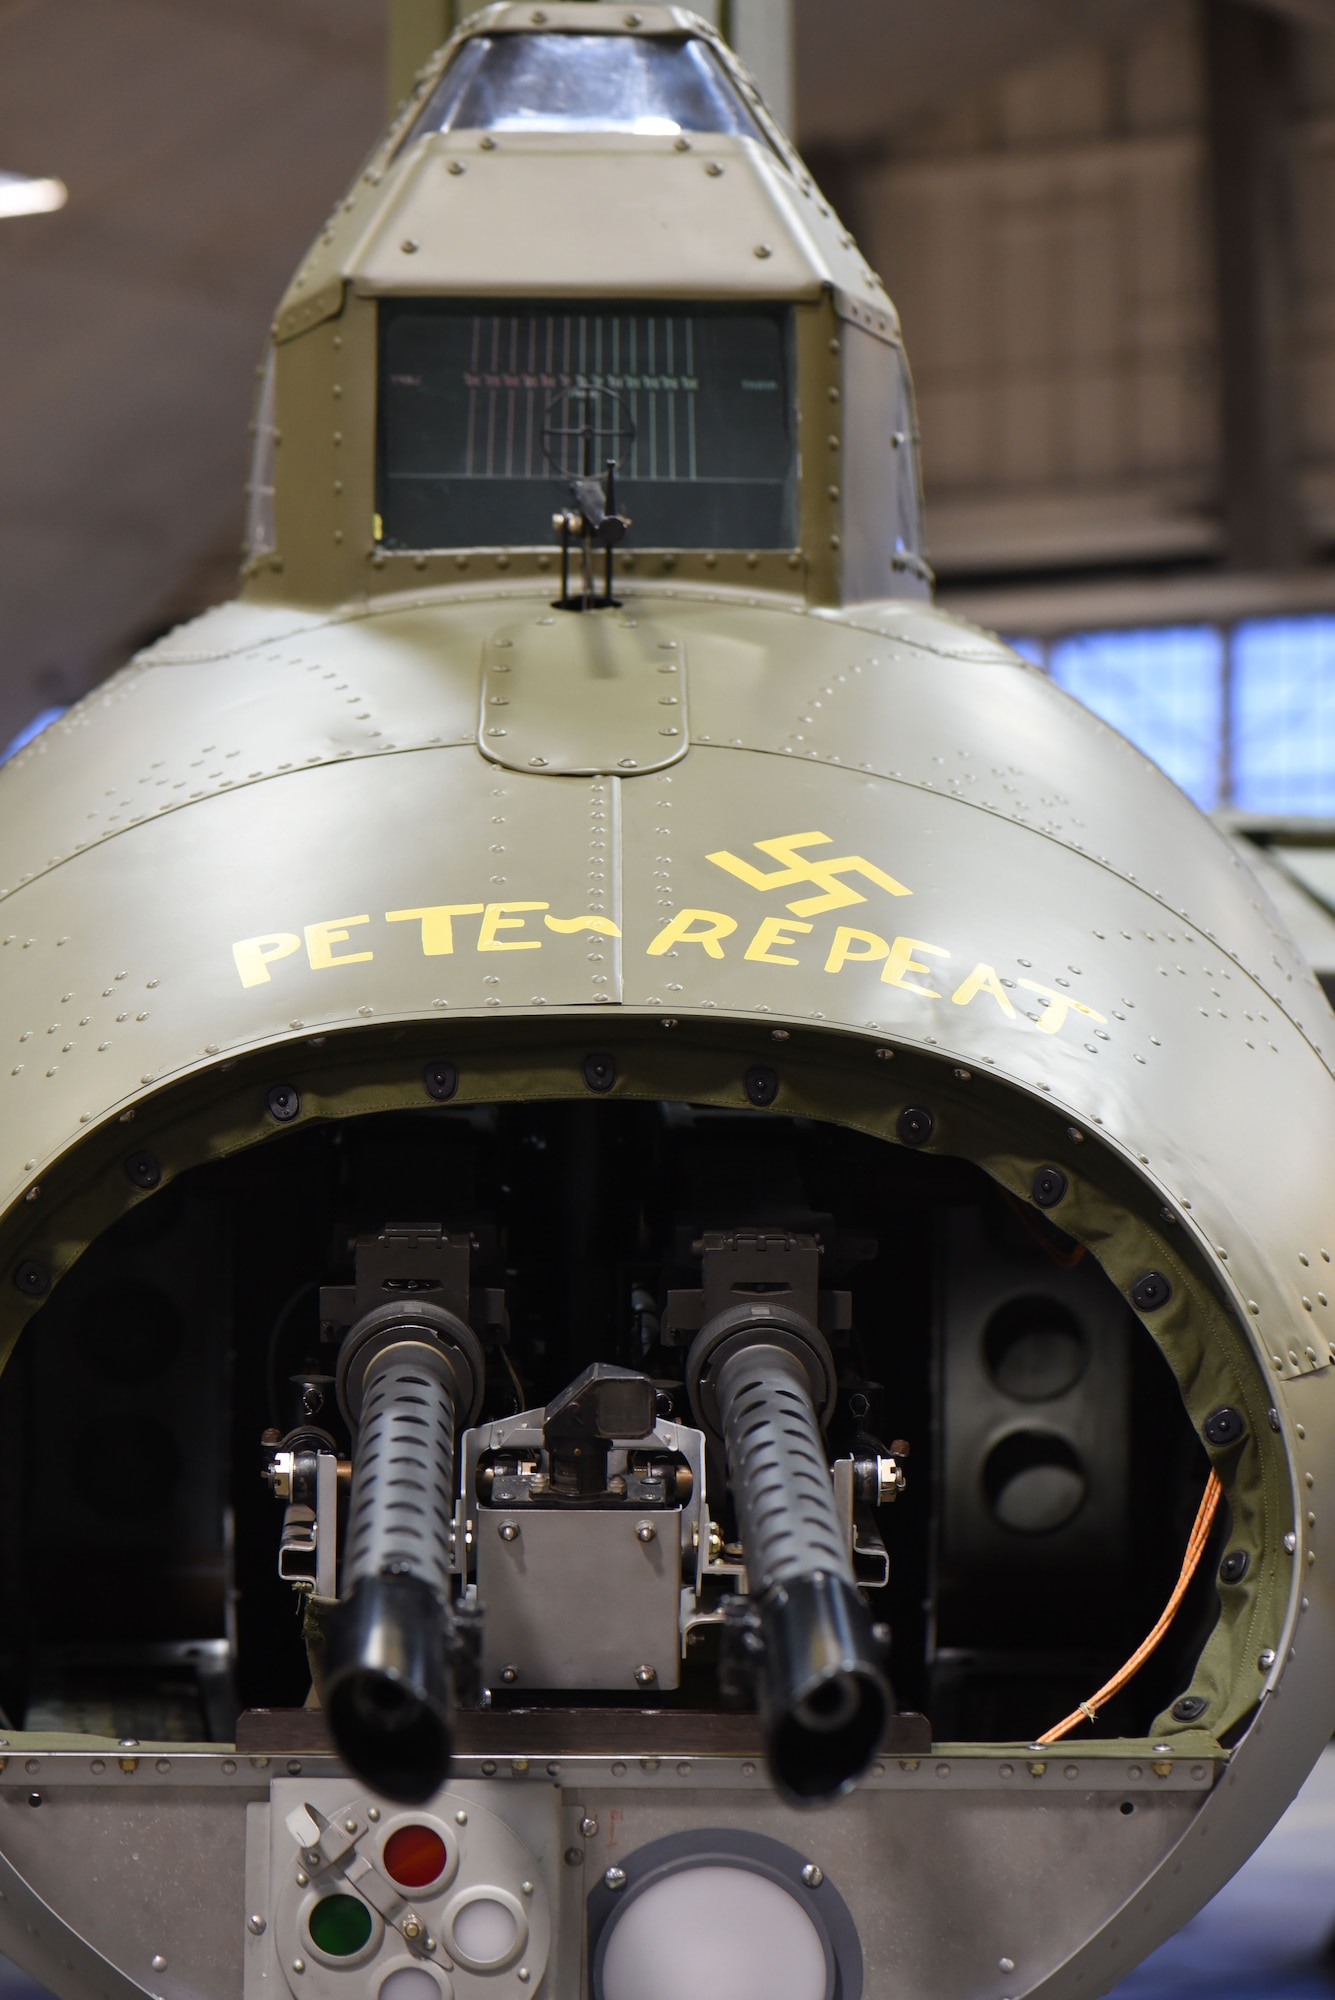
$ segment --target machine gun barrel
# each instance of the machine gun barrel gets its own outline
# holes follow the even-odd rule
[[[371,1313],[349,1333],[339,1362],[340,1395],[359,1415],[340,1604],[331,1621],[322,1693],[335,1743],[352,1772],[391,1800],[421,1804],[446,1781],[452,1745],[454,1692],[451,1596],[455,1445],[460,1414],[467,1418],[482,1374],[480,1346],[469,1328],[449,1313],[423,1306],[408,1321],[393,1306]]]
[[[700,1382],[703,1409],[716,1416],[745,1554],[750,1592],[757,1605],[759,1702],[772,1777],[788,1799],[804,1804],[836,1796],[855,1782],[878,1751],[887,1719],[889,1698],[869,1612],[856,1586],[847,1539],[835,1505],[816,1398],[829,1359],[823,1336],[792,1313],[774,1312],[771,1325],[745,1307],[702,1329],[688,1363],[688,1379]]]

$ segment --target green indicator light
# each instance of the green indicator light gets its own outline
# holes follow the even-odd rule
[[[336,1894],[324,1898],[311,1909],[309,1920],[310,1935],[316,1947],[330,1957],[350,1957],[359,1952],[369,1940],[372,1930],[372,1917],[368,1906],[352,1896]]]

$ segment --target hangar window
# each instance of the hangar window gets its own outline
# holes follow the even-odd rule
[[[521,302],[496,304],[412,299],[381,304],[377,493],[378,535],[385,547],[413,549],[548,544],[554,511],[567,503],[574,478],[600,474],[615,460],[617,504],[630,517],[632,546],[737,549],[789,548],[796,543],[796,444],[790,311],[782,307]]]
[[[644,38],[633,35],[559,32],[540,34],[477,35],[463,42],[408,134],[408,143],[425,134],[454,130],[607,131],[668,135],[693,132],[765,137],[708,45],[692,37]]]

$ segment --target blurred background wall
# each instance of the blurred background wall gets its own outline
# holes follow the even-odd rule
[[[1335,0],[710,0],[898,301],[920,392],[930,551],[946,604],[1002,631],[1146,746],[1206,806],[1269,816],[1335,812]],[[0,0],[0,171],[60,176],[70,193],[61,211],[0,217],[0,746],[95,683],[142,641],[232,590],[255,362],[284,279],[377,134],[387,102],[455,17],[450,0]]]

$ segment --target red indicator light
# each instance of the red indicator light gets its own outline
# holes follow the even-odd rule
[[[392,1880],[402,1888],[421,1889],[436,1881],[445,1870],[447,1858],[446,1846],[440,1834],[426,1825],[411,1824],[396,1829],[385,1842],[382,1865]]]

